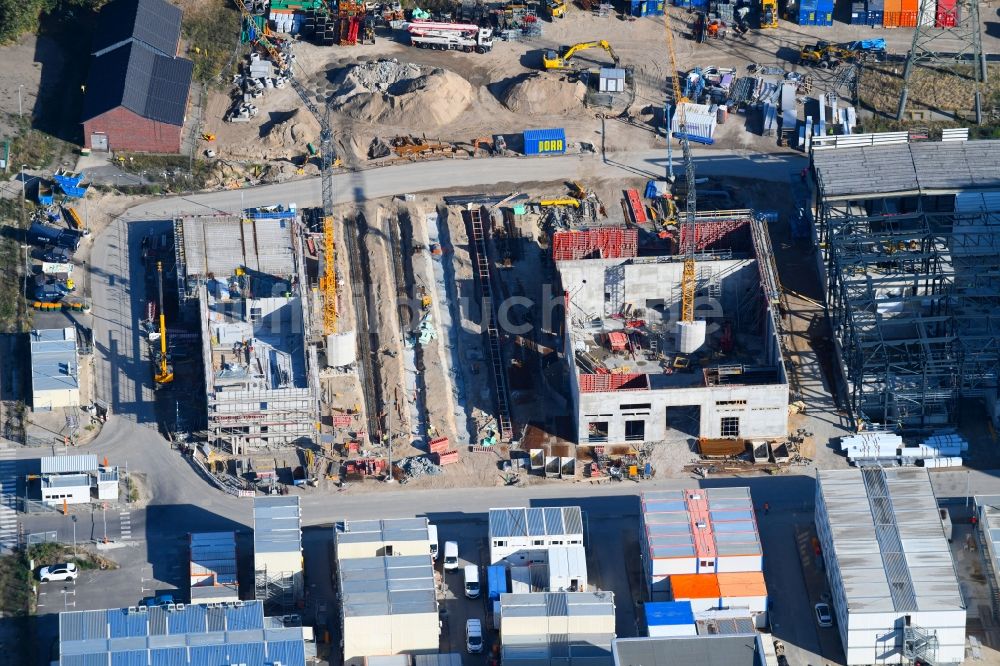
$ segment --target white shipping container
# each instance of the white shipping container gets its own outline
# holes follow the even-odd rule
[[[64,263],[42,262],[42,272],[45,274],[72,274],[73,270],[73,263]]]
[[[922,463],[924,467],[931,468],[935,468],[958,467],[962,466],[963,462],[961,457],[953,456],[951,457],[944,457],[925,459]]]
[[[653,625],[648,625],[648,637],[655,637],[697,636],[697,624],[691,624],[675,624]]]

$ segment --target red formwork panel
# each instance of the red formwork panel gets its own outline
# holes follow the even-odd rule
[[[459,458],[459,452],[456,450],[449,450],[435,453],[432,455],[436,458],[437,464],[441,466],[458,462]]]
[[[592,258],[632,258],[637,256],[638,244],[638,230],[621,227],[608,227],[582,230],[558,231],[553,234],[552,250],[554,261]]]
[[[748,224],[749,218],[736,218],[734,219],[724,219],[708,221],[702,220],[695,221],[695,251],[701,251],[733,232]],[[680,246],[684,248],[687,241],[688,229],[687,225],[680,225]]]
[[[448,437],[441,437],[431,440],[429,443],[429,452],[434,453],[440,453],[446,451],[450,448],[450,443]]]
[[[650,386],[647,374],[595,374],[581,373],[579,377],[580,381],[580,392],[585,393],[620,391],[626,391],[649,390]]]
[[[636,189],[625,190],[627,206],[633,221],[636,224],[645,224],[648,220],[643,203]]]

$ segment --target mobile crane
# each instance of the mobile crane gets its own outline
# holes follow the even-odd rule
[[[557,53],[553,50],[546,51],[543,55],[543,67],[547,70],[561,70],[570,68],[569,61],[575,54],[583,50],[594,48],[601,48],[605,50],[613,60],[615,69],[620,66],[620,60],[608,41],[604,40],[578,43],[568,47],[564,47],[561,54]]]
[[[163,288],[163,275],[162,262],[157,262],[158,307],[159,309],[159,334],[160,350],[158,362],[158,369],[154,375],[154,380],[157,385],[162,385],[172,382],[174,378],[174,374],[167,361],[167,339],[165,323]]]

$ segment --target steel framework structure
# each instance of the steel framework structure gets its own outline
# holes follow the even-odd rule
[[[857,425],[879,423],[884,425],[925,426],[954,422],[957,400],[995,393],[1000,372],[1000,226],[988,224],[995,213],[926,212],[921,209],[911,213],[871,215],[858,202],[821,201],[818,232],[824,259],[828,292],[827,306],[846,381],[850,409]],[[918,200],[931,207],[945,197]]]

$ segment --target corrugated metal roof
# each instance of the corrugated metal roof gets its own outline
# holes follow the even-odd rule
[[[957,142],[924,142],[839,149],[814,152],[812,159],[822,195],[828,198],[863,198],[867,196],[915,191],[951,191],[965,189],[1000,189],[1000,141],[994,140]]]
[[[254,502],[254,553],[280,553],[301,552],[301,512],[298,496],[285,496],[283,497],[255,497]]]
[[[720,556],[761,555],[762,549],[749,489],[745,487],[703,489],[697,491],[698,499],[693,501],[703,502],[708,507],[706,524],[698,538],[710,538],[712,552]],[[696,536],[692,531],[693,520],[686,491],[651,491],[642,493],[641,502],[642,519],[649,558],[689,558],[697,556]]]
[[[703,666],[765,666],[764,648],[760,636],[752,632],[740,635],[616,639],[612,644],[615,666],[673,666],[681,664]]]
[[[598,591],[596,592],[560,592],[514,593],[500,595],[501,615],[507,613],[511,616],[563,617],[573,615],[614,615],[614,594],[609,591]]]
[[[825,511],[832,538],[832,556],[836,557],[851,613],[908,611],[964,610],[965,606],[954,567],[950,547],[945,538],[928,472],[921,468],[885,469],[873,468],[864,473],[884,475],[884,484],[877,484],[880,493],[873,496],[859,469],[820,471],[818,479],[822,503],[817,505],[817,511]]]
[[[413,666],[462,666],[462,655],[458,653],[439,653],[441,654],[421,655],[412,655]]]
[[[99,468],[97,456],[93,454],[83,454],[81,455],[53,456],[45,457],[40,458],[41,474],[65,474],[70,473],[93,472]]]
[[[45,329],[32,331],[30,335],[30,352],[32,376],[32,390],[36,392],[51,390],[79,390],[79,372],[75,329],[71,327],[63,329]]]
[[[160,607],[150,608],[146,613],[131,613],[124,609],[70,612],[61,613],[59,618],[61,663],[152,664],[159,666],[214,666],[231,663],[266,664],[267,654],[278,655],[273,658],[291,666],[304,666],[305,660],[301,629],[289,628],[272,632],[264,632],[263,607],[257,602],[238,602],[219,608],[208,608],[202,605],[188,605],[171,610]],[[271,636],[277,639],[274,645],[267,645]]]
[[[433,564],[429,554],[417,556],[375,557],[341,560],[338,565],[338,583],[344,616],[355,617],[420,613],[437,613],[436,591]]]
[[[41,484],[43,488],[77,488],[82,487],[89,488],[91,485],[91,477],[86,474],[67,474],[65,475],[48,476],[41,479]]]
[[[100,53],[132,40],[140,41],[165,55],[172,56],[177,54],[181,28],[181,10],[163,0],[114,0],[101,8],[98,20],[98,29],[94,31],[94,37],[91,47],[91,53]]]
[[[405,518],[397,519],[350,521],[335,525],[335,539],[337,543],[372,543],[410,541],[424,541],[429,540],[428,520],[424,518]]]
[[[517,508],[505,508],[489,509],[489,537],[570,536],[582,536],[583,530],[582,512],[580,507],[534,508],[515,507]]]
[[[183,125],[193,70],[193,62],[184,58],[164,56],[142,42],[132,41],[91,59],[82,116],[84,122],[119,107],[123,107],[142,117],[171,125]]]

